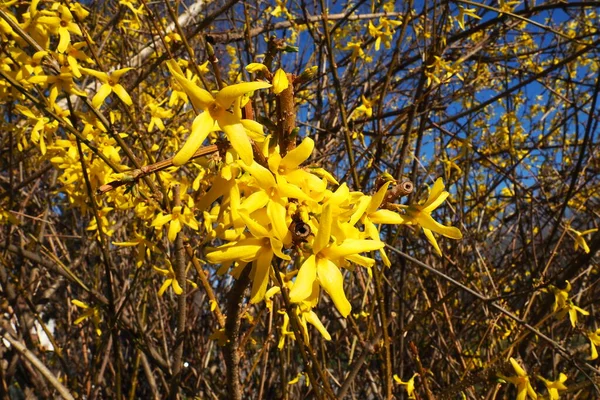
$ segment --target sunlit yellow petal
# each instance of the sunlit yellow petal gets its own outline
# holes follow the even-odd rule
[[[526,372],[525,371],[518,363],[515,359],[511,357],[509,360],[513,368],[517,375],[523,377],[527,376]]]
[[[209,112],[203,112],[194,119],[190,135],[184,145],[175,156],[173,159],[173,165],[177,166],[185,164],[189,160],[202,144],[205,139],[214,127],[215,122]]]
[[[172,283],[172,279],[166,279],[161,286],[158,292],[158,296],[162,296],[166,290],[171,284]]]
[[[92,104],[94,108],[99,108],[102,104],[106,98],[112,91],[111,86],[107,84],[103,84],[99,89],[95,96],[94,96],[92,100]]]
[[[329,341],[331,340],[331,336],[330,335],[316,314],[312,310],[307,313],[305,313],[305,317],[307,322],[313,325],[321,334],[325,340]]]
[[[317,275],[320,283],[323,288],[329,295],[332,299],[337,309],[344,318],[348,316],[351,311],[351,306],[346,297],[343,287],[343,277],[339,268],[334,263],[327,259],[323,258],[318,260],[317,267]]]
[[[258,253],[261,249],[263,243],[262,239],[253,238],[249,238],[236,243],[224,245],[217,248],[213,251],[206,254],[206,259],[211,263],[216,264],[231,261],[251,261],[256,259]]]
[[[317,275],[316,260],[315,256],[311,254],[305,261],[300,268],[292,289],[290,291],[290,301],[294,303],[298,303],[304,300],[310,296],[312,292],[312,287]]]
[[[405,218],[401,215],[393,211],[386,209],[381,209],[369,214],[369,218],[373,223],[378,224],[402,224],[406,222]]]
[[[118,81],[124,74],[133,69],[134,68],[128,67],[113,71],[110,73],[110,77]]]
[[[271,266],[271,262],[273,257],[273,252],[269,250],[262,250],[257,259],[253,264],[253,281],[250,302],[253,304],[260,302],[264,299],[269,279],[269,274]]]
[[[369,206],[367,213],[371,214],[377,210],[383,201],[387,193],[389,186],[389,185],[393,182],[389,181],[383,184],[372,198],[371,204]]]
[[[118,84],[117,84],[112,87],[112,88],[114,92],[125,104],[129,106],[133,103],[131,98],[127,92],[122,85]]]
[[[276,186],[275,179],[270,171],[264,167],[253,161],[250,163],[242,166],[246,171],[250,173],[257,182],[260,188],[267,191]]]
[[[384,247],[386,245],[383,242],[374,240],[346,239],[341,245],[337,246],[333,246],[327,249],[326,249],[325,253],[329,258],[334,259],[341,258],[349,255],[354,254],[371,251],[378,250]]]
[[[276,72],[273,77],[273,92],[278,95],[279,94],[283,91],[289,87],[289,81],[286,74],[284,70],[280,68]]]
[[[287,153],[283,158],[280,166],[288,170],[292,170],[298,168],[301,163],[305,162],[309,158],[313,151],[314,147],[314,142],[310,137],[306,137],[298,146]]]
[[[240,97],[246,93],[261,89],[272,87],[270,83],[264,82],[246,82],[229,86],[224,88],[218,92],[215,98],[217,102],[222,108],[227,109],[232,105],[236,98]]]
[[[313,250],[314,254],[318,253],[329,244],[331,233],[331,226],[333,222],[332,215],[332,207],[328,205],[324,207],[319,224],[319,227],[314,240],[313,245]]]
[[[288,226],[286,220],[286,209],[284,205],[276,201],[273,200],[268,203],[267,208],[267,213],[271,222],[275,235],[278,239],[283,241],[288,232]]]
[[[240,213],[242,211],[252,214],[253,212],[262,208],[266,205],[269,200],[269,197],[265,191],[257,191],[246,198],[241,205]]]
[[[179,66],[175,60],[168,60],[167,65],[171,73],[178,83],[183,89],[196,109],[201,110],[207,110],[215,101],[214,97],[207,91],[199,87],[183,75]]]
[[[437,254],[441,257],[442,255],[441,249],[440,249],[436,239],[435,238],[432,233],[430,229],[423,228],[423,231],[426,237],[431,244],[434,248]]]
[[[253,159],[253,152],[251,144],[245,129],[241,122],[232,114],[228,112],[225,112],[219,117],[218,122],[220,127],[225,133],[232,147],[238,154],[241,159],[247,164],[251,164]]]
[[[451,227],[442,225],[436,221],[429,215],[425,213],[420,213],[417,219],[418,224],[425,228],[442,235],[454,239],[461,239],[462,235],[461,231],[455,227]]]

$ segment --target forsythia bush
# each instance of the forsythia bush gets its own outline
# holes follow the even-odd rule
[[[591,149],[597,144],[598,52],[596,5],[446,2],[405,5],[394,1],[320,6],[280,1],[255,3],[110,1],[105,3],[10,0],[0,4],[2,131],[2,191],[0,195],[2,323],[2,397],[127,398],[324,398],[457,398],[595,398],[600,375],[595,365],[600,329],[593,321],[598,290],[598,154]],[[566,9],[554,26],[548,12]],[[538,29],[556,41],[547,46]]]

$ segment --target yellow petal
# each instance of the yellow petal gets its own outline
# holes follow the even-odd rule
[[[269,274],[273,257],[273,253],[270,249],[261,251],[257,259],[253,264],[253,280],[250,303],[254,304],[259,302],[264,299],[269,279]]]
[[[331,232],[331,226],[333,222],[332,217],[332,208],[330,205],[326,205],[321,215],[321,218],[319,222],[319,227],[315,238],[313,244],[313,253],[316,254],[318,253],[329,244]]]
[[[92,104],[94,108],[99,108],[103,103],[106,98],[112,91],[111,86],[107,84],[103,84],[95,95],[92,100]]]
[[[311,295],[313,283],[315,281],[317,273],[316,262],[316,256],[310,255],[300,268],[292,289],[290,291],[290,301],[294,303],[299,303],[306,299]]]
[[[261,71],[268,71],[268,69],[264,64],[260,63],[249,63],[245,68],[249,73],[253,73]]]
[[[427,200],[422,206],[424,211],[430,212],[436,208],[448,197],[449,193],[444,191],[445,186],[444,185],[442,178],[438,178],[435,182]]]
[[[460,230],[455,227],[451,227],[442,225],[436,221],[429,215],[425,213],[421,212],[417,217],[416,221],[420,226],[424,228],[440,234],[447,237],[454,239],[462,239],[462,234]]]
[[[95,70],[82,67],[78,68],[85,73],[92,76],[96,77],[104,83],[106,83],[109,79],[109,78],[108,74],[100,71]]]
[[[203,112],[194,119],[191,133],[184,145],[173,159],[173,165],[177,166],[185,164],[201,146],[203,142],[213,128],[215,123],[215,122],[209,112]]]
[[[286,236],[288,232],[288,226],[286,220],[286,209],[284,205],[272,199],[267,206],[267,213],[271,222],[275,235],[279,240],[283,241]]]
[[[317,269],[317,273],[320,284],[332,299],[337,309],[344,318],[348,316],[351,311],[351,306],[346,297],[343,287],[343,277],[339,267],[329,260],[323,258],[318,260]]]
[[[184,76],[179,66],[175,60],[168,60],[167,65],[171,73],[179,85],[184,89],[185,93],[189,96],[190,100],[196,109],[201,110],[206,110],[215,102],[215,98],[207,91],[199,87]]]
[[[62,28],[64,29],[59,29],[59,37],[60,37],[58,46],[57,47],[57,51],[61,53],[64,53],[67,48],[69,43],[70,43],[70,35],[68,31],[69,30]]]
[[[301,164],[309,158],[313,151],[314,147],[314,142],[311,138],[307,137],[297,147],[288,152],[282,160],[279,166],[288,170],[292,170],[298,168],[300,164]]]
[[[370,214],[376,211],[379,207],[383,201],[387,192],[389,185],[393,182],[389,181],[383,184],[373,197],[371,202],[367,211]]]
[[[393,211],[385,209],[380,209],[368,215],[368,217],[373,223],[378,224],[402,224],[406,222],[403,216]]]
[[[242,164],[242,168],[251,174],[252,176],[257,182],[260,188],[268,192],[272,188],[276,186],[275,179],[270,171],[264,167],[253,161],[247,164],[246,165]]]
[[[110,75],[113,80],[117,81],[127,72],[133,69],[134,68],[129,67],[125,67],[127,68],[124,68],[117,70],[111,72]]]
[[[251,164],[253,159],[253,153],[252,146],[248,137],[245,129],[240,120],[238,119],[232,114],[228,112],[224,112],[218,120],[219,126],[225,133],[231,145],[238,154],[241,159],[247,164]]]
[[[345,257],[349,255],[354,254],[371,251],[378,250],[384,247],[385,245],[383,242],[374,240],[346,239],[341,245],[337,246],[333,246],[325,251],[325,253],[329,258],[334,259]]]
[[[431,243],[435,250],[437,254],[441,257],[442,255],[441,249],[440,249],[436,239],[435,238],[432,233],[430,229],[423,228],[423,231],[426,237],[430,243]]]
[[[518,376],[522,377],[526,377],[527,375],[525,371],[518,363],[515,359],[511,357],[510,359],[509,359],[512,366]]]
[[[112,87],[112,88],[115,93],[125,104],[129,106],[133,103],[131,98],[127,92],[122,85],[118,84],[117,84]]]
[[[307,322],[313,325],[321,334],[325,340],[329,341],[331,340],[331,336],[330,335],[316,314],[312,310],[307,313],[305,313],[305,317]]]
[[[213,251],[207,254],[206,255],[206,259],[211,263],[216,264],[231,261],[244,261],[248,262],[256,259],[258,253],[261,249],[263,243],[262,239],[254,238],[249,238],[240,241],[218,247]]]
[[[278,95],[279,94],[283,91],[289,87],[289,81],[286,74],[284,70],[280,68],[281,69],[278,69],[274,75],[273,80],[273,92]]]
[[[229,86],[224,88],[218,92],[215,98],[218,104],[224,109],[228,109],[238,97],[240,97],[246,93],[261,89],[268,88],[272,86],[268,83],[264,82],[246,82]]]

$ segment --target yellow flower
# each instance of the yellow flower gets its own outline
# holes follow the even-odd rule
[[[546,379],[541,376],[537,377],[544,383],[547,388],[551,400],[557,400],[560,398],[559,394],[559,390],[567,390],[566,384],[565,386],[564,383],[567,379],[567,376],[563,373],[559,373],[559,379],[555,381],[551,381]]]
[[[578,231],[569,227],[568,229],[575,234],[575,241],[574,248],[576,251],[580,247],[586,252],[584,253],[589,253],[590,251],[589,247],[587,243],[584,238],[584,236],[595,232],[599,230],[597,228],[591,229],[581,232]]]
[[[214,96],[209,92],[201,88],[185,77],[179,66],[175,60],[168,60],[167,65],[173,76],[186,93],[197,110],[204,110],[193,121],[191,134],[186,142],[173,159],[173,164],[177,166],[184,164],[190,159],[211,131],[215,130],[216,126],[225,133],[231,145],[246,164],[251,164],[253,159],[252,147],[241,119],[236,115],[228,111],[235,101],[246,93],[256,90],[271,87],[270,83],[262,82],[249,82],[232,85],[222,89]]]
[[[475,15],[476,10],[475,8],[469,9],[471,8],[465,8],[459,5],[458,7],[459,9],[459,14],[457,18],[457,22],[461,29],[465,31],[464,20],[465,15],[469,16],[476,19],[481,19],[481,17],[476,14]]]
[[[158,292],[158,296],[162,296],[168,287],[172,286],[175,294],[179,295],[183,293],[183,290],[179,284],[177,280],[176,275],[172,267],[171,263],[167,260],[165,260],[167,264],[167,268],[163,269],[153,266],[153,269],[161,275],[165,276],[166,278]]]
[[[339,267],[334,261],[340,262],[345,259],[350,259],[355,262],[359,263],[361,259],[354,257],[361,253],[380,249],[384,247],[384,243],[376,240],[346,239],[338,245],[334,241],[330,241],[333,222],[333,208],[332,204],[327,204],[322,212],[317,232],[312,244],[312,254],[308,256],[300,268],[293,287],[290,292],[290,300],[294,303],[299,303],[310,297],[313,292],[313,284],[317,281],[329,295],[342,316],[347,317],[351,310],[351,306],[346,297],[343,287],[343,277]],[[374,260],[362,256],[362,263]]]
[[[95,307],[91,307],[85,303],[79,300],[74,299],[70,301],[74,305],[84,310],[84,311],[72,324],[77,325],[86,319],[91,318],[92,322],[94,325],[96,333],[99,337],[102,333],[99,327],[100,321],[100,312],[99,308]]]
[[[423,204],[415,204],[407,206],[398,206],[406,211],[402,217],[405,224],[413,224],[421,226],[428,240],[434,247],[438,255],[442,255],[441,251],[435,238],[431,232],[435,232],[447,237],[454,239],[462,239],[462,234],[458,228],[445,226],[440,224],[431,217],[431,212],[443,203],[445,199],[449,196],[449,192],[444,190],[444,183],[440,177],[435,182],[428,198]]]
[[[387,209],[378,209],[384,201],[388,188],[392,181],[388,181],[382,185],[375,195],[371,196],[362,196],[358,202],[357,206],[349,222],[353,226],[360,220],[363,224],[365,232],[370,239],[380,241],[380,233],[375,224],[400,224],[404,223],[404,217],[395,212]],[[383,248],[379,250],[385,266],[392,266]]]
[[[151,226],[154,227],[160,227],[168,222],[169,222],[169,228],[167,238],[168,236],[169,241],[174,242],[176,237],[177,233],[181,231],[183,224],[184,224],[195,230],[199,229],[198,223],[196,220],[189,207],[175,206],[170,214],[165,214],[161,213],[152,221]]]
[[[139,268],[143,263],[146,256],[149,260],[152,252],[156,250],[156,246],[144,236],[134,231],[134,239],[126,242],[112,242],[112,244],[116,246],[129,247],[136,247],[137,252],[136,259],[136,266]]]
[[[566,281],[566,285],[565,289],[560,289],[550,285],[550,289],[553,293],[555,297],[555,302],[553,306],[553,312],[558,312],[557,317],[561,320],[568,312],[572,326],[575,327],[577,323],[577,313],[580,313],[585,316],[589,315],[589,312],[586,311],[575,305],[569,297],[569,293],[571,289],[571,285],[569,281]]]
[[[528,396],[533,399],[537,399],[537,394],[533,388],[531,384],[528,376],[524,369],[521,367],[515,359],[511,357],[510,360],[512,366],[516,373],[516,376],[508,377],[503,376],[499,375],[504,380],[517,386],[517,400],[525,400]]]
[[[588,332],[587,335],[590,341],[591,356],[587,359],[589,360],[594,360],[598,358],[598,352],[596,346],[600,346],[600,329],[597,329],[595,332],[593,331]]]
[[[98,108],[110,94],[113,91],[125,104],[129,106],[133,103],[129,95],[123,86],[118,83],[120,78],[127,72],[133,68],[128,67],[107,73],[102,72],[86,68],[80,67],[80,70],[99,79],[103,83],[94,97],[93,96],[92,103],[93,107]]]
[[[161,275],[166,277],[165,281],[164,281],[159,290],[158,295],[162,296],[168,287],[172,286],[175,294],[179,295],[183,293],[183,290],[179,284],[174,271],[172,265],[169,260],[165,260],[167,267],[166,269],[162,269],[155,266],[152,268]],[[192,280],[186,279],[187,283],[188,283],[195,288],[197,286]]]
[[[290,257],[282,252],[283,244],[279,238],[274,234],[273,230],[268,230],[248,216],[240,214],[253,237],[247,238],[226,244],[217,248],[206,255],[206,259],[212,263],[223,263],[236,261],[244,264],[252,262],[251,276],[253,281],[250,302],[257,303],[264,299],[268,284],[271,268],[272,259],[274,255],[284,260],[290,260]]]
[[[418,373],[415,373],[409,380],[405,382],[401,380],[401,378],[396,374],[394,374],[393,378],[398,384],[406,386],[407,393],[409,397],[409,399],[415,399],[414,391],[415,389],[415,383],[414,381],[415,377],[419,375]]]
[[[362,104],[355,109],[355,112],[362,116],[363,114],[367,117],[371,117],[373,113],[373,101],[369,100],[363,95],[362,96],[361,94]]]
[[[59,43],[57,47],[57,51],[63,53],[66,49],[71,40],[70,33],[73,33],[81,36],[82,33],[78,25],[73,21],[73,17],[69,9],[65,5],[60,5],[58,9],[60,16],[43,16],[39,17],[38,22],[47,25],[50,29],[59,34],[60,38]]]

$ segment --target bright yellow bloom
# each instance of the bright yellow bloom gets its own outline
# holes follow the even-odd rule
[[[435,182],[428,198],[423,204],[415,204],[407,206],[397,206],[405,210],[405,214],[401,216],[406,224],[412,224],[421,226],[428,240],[434,247],[438,255],[443,255],[435,238],[431,232],[435,232],[447,237],[454,239],[462,239],[462,234],[458,228],[441,225],[431,217],[431,212],[443,203],[445,199],[449,196],[449,192],[444,190],[444,183],[440,177]]]
[[[167,268],[163,269],[153,266],[153,269],[161,275],[166,277],[166,278],[158,292],[158,296],[162,296],[168,287],[172,286],[175,294],[179,295],[183,293],[183,290],[179,284],[177,280],[176,275],[172,267],[171,263],[167,260],[165,260],[167,264]]]
[[[595,346],[600,346],[600,329],[597,329],[595,332],[593,331],[588,332],[587,335],[590,341],[590,346],[591,354],[588,360],[594,360],[598,358],[598,354],[597,347]]]
[[[362,116],[363,115],[367,117],[371,117],[373,113],[373,105],[374,101],[369,100],[363,95],[361,95],[362,103],[362,104],[355,109],[355,112]]]
[[[414,391],[415,389],[415,383],[414,381],[415,377],[419,375],[420,374],[416,373],[407,381],[402,381],[400,377],[396,374],[394,374],[393,378],[398,384],[406,386],[407,393],[409,399],[415,399]]]
[[[580,313],[585,316],[589,315],[589,312],[586,311],[575,305],[569,297],[569,293],[571,289],[571,285],[569,281],[566,281],[566,286],[563,290],[553,286],[550,286],[550,289],[553,293],[555,297],[555,302],[553,306],[553,312],[557,312],[557,317],[561,320],[568,312],[572,326],[575,327],[577,323],[577,313]]]
[[[120,78],[127,72],[133,68],[128,67],[107,73],[102,72],[86,68],[80,67],[80,70],[89,75],[91,75],[97,78],[103,83],[94,97],[93,96],[92,103],[93,107],[98,108],[110,94],[113,91],[125,104],[129,106],[133,103],[129,95],[123,86],[118,83]]]
[[[164,214],[160,213],[151,223],[151,227],[160,227],[168,222],[169,222],[168,238],[170,242],[174,242],[176,237],[177,233],[181,231],[183,224],[184,224],[195,230],[199,229],[198,223],[195,218],[189,207],[175,206],[170,214]]]
[[[567,386],[563,383],[567,380],[567,376],[563,373],[559,373],[559,379],[555,381],[551,381],[544,378],[538,375],[538,378],[544,383],[547,388],[549,395],[550,400],[557,400],[560,398],[559,394],[559,390],[567,390]]]
[[[249,82],[232,85],[222,89],[214,96],[209,92],[201,88],[185,77],[179,66],[175,60],[168,60],[167,65],[173,76],[186,93],[197,110],[204,110],[193,120],[191,133],[187,141],[173,159],[173,165],[181,165],[186,163],[201,145],[210,132],[218,128],[225,133],[231,145],[246,164],[251,164],[253,159],[252,147],[244,126],[240,118],[228,110],[238,98],[249,92],[270,87],[270,83],[262,82]]]
[[[253,281],[250,302],[257,303],[264,299],[268,284],[273,256],[275,255],[280,258],[286,260],[290,260],[289,256],[283,253],[283,244],[279,238],[274,234],[273,230],[268,230],[248,216],[240,214],[253,237],[247,238],[221,246],[206,254],[206,259],[212,263],[223,263],[236,261],[244,265],[252,261],[251,277]]]
[[[575,241],[574,248],[576,251],[580,247],[586,252],[584,253],[589,253],[590,251],[589,247],[587,243],[584,238],[584,236],[595,232],[599,230],[596,228],[591,229],[581,232],[576,230],[569,227],[568,229],[575,234]]]
[[[516,376],[508,377],[498,375],[503,379],[517,386],[517,400],[525,400],[528,396],[533,399],[537,399],[537,394],[531,385],[529,377],[525,371],[518,363],[515,359],[511,357],[510,360],[512,366],[516,373]]]
[[[327,204],[321,215],[317,232],[312,244],[312,252],[300,267],[295,283],[290,292],[290,300],[295,303],[299,303],[310,297],[313,292],[313,284],[317,281],[330,296],[341,315],[345,317],[351,312],[351,306],[346,297],[343,287],[343,277],[339,267],[334,261],[339,262],[349,258],[358,263],[357,258],[351,258],[361,253],[376,250],[383,248],[385,243],[375,240],[347,239],[338,245],[334,241],[330,241],[333,222],[333,208],[332,204]],[[363,261],[374,261],[363,256]]]
[[[39,17],[38,22],[45,25],[55,32],[59,34],[60,38],[59,43],[57,47],[57,51],[62,53],[66,50],[71,39],[70,34],[71,33],[82,36],[82,33],[79,27],[73,20],[73,16],[70,10],[65,5],[60,5],[58,9],[60,16],[43,16]]]
[[[476,10],[475,8],[469,9],[471,8],[465,8],[459,5],[458,7],[459,9],[459,14],[457,17],[457,22],[461,29],[465,31],[464,20],[465,15],[477,19],[481,19],[481,17],[476,14]]]

